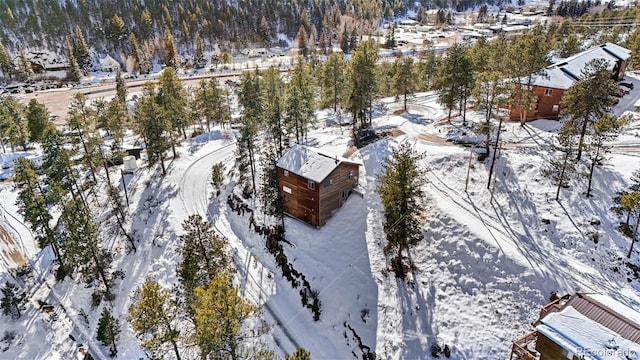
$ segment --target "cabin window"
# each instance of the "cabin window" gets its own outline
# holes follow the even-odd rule
[[[565,349],[564,350],[563,348],[562,353],[563,358],[569,359],[573,359],[573,355],[574,355],[572,352]]]
[[[552,89],[546,88],[548,89],[545,89],[544,95],[547,96],[551,96],[552,94]]]
[[[283,192],[285,192],[289,194],[292,194],[292,192],[291,188],[287,187],[288,186],[283,186]]]
[[[554,113],[558,113],[559,111],[559,106],[560,105],[556,104],[552,106],[552,110]]]
[[[285,170],[284,171],[284,176],[287,177],[289,176],[289,171]]]
[[[352,179],[354,175],[353,171],[349,171],[349,179]]]
[[[342,198],[346,198],[348,196],[349,192],[346,190],[342,190]]]
[[[333,184],[333,183],[332,179],[330,179],[324,183],[323,186],[325,188],[326,188]]]
[[[308,188],[312,190],[316,189],[315,188],[315,182],[314,182],[310,180],[308,180]]]

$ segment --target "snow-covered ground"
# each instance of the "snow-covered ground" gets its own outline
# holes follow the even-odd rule
[[[433,93],[412,97],[407,114],[397,111],[402,103],[386,98],[372,123],[379,130],[393,130],[394,137],[384,138],[353,153],[352,158],[362,162],[360,182],[365,191],[364,197],[351,196],[342,209],[320,230],[287,218],[285,253],[295,268],[305,275],[313,289],[318,290],[323,309],[320,321],[314,322],[310,311],[301,305],[298,289],[293,289],[265,248],[264,238],[249,230],[249,215],[236,215],[228,206],[225,197],[233,191],[233,180],[216,199],[209,183],[211,165],[223,161],[226,175],[234,169],[234,133],[220,128],[193,139],[179,149],[179,157],[167,163],[168,175],[161,177],[158,169],[145,167],[125,177],[130,203],[127,220],[137,242],[138,252],[126,253],[126,240],[115,236],[110,220],[102,224],[105,242],[117,253],[116,264],[127,276],[119,282],[115,301],[91,308],[91,290],[71,279],[56,283],[51,273],[49,250],[38,251],[28,230],[20,224],[13,188],[7,183],[0,193],[5,225],[14,229],[33,270],[24,283],[34,296],[21,320],[0,319],[0,329],[16,331],[15,340],[0,342],[1,358],[69,359],[83,343],[100,359],[108,354],[95,339],[96,324],[103,306],[110,306],[123,325],[118,358],[133,359],[146,357],[125,320],[132,293],[146,278],[156,279],[169,290],[177,281],[174,268],[179,259],[177,250],[182,221],[195,212],[205,216],[227,240],[237,271],[236,280],[245,299],[262,305],[264,318],[273,326],[266,339],[280,357],[300,346],[310,351],[313,359],[346,359],[362,357],[357,338],[383,359],[427,359],[433,342],[450,345],[453,359],[503,359],[508,356],[511,341],[525,333],[552,291],[567,292],[584,291],[608,294],[633,307],[639,305],[638,280],[628,276],[623,260],[630,242],[616,231],[619,219],[609,211],[615,191],[624,189],[632,172],[639,168],[640,141],[637,122],[630,125],[613,150],[611,162],[595,171],[593,198],[585,198],[586,179],[578,178],[554,201],[555,189],[542,174],[553,154],[550,147],[559,124],[555,121],[538,120],[521,127],[515,123],[504,123],[504,145],[496,164],[495,182],[487,188],[488,161],[469,160],[473,148],[454,144],[445,140],[481,140],[458,116],[449,124]],[[423,219],[424,241],[409,251],[416,268],[406,283],[386,274],[382,208],[375,190],[382,163],[401,142],[409,142],[423,154],[420,165],[426,176]],[[308,134],[308,142],[330,153],[343,156],[351,146],[348,128],[337,128],[335,114],[325,111],[317,113],[317,125]],[[39,310],[37,299],[54,305],[54,315]],[[470,112],[467,117],[470,124],[481,121],[482,115]],[[120,180],[119,170],[112,170],[114,184]],[[464,191],[469,162],[470,168],[468,191]]]

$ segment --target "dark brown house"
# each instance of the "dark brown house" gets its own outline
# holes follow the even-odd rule
[[[630,57],[631,51],[615,44],[606,43],[589,49],[565,59],[544,69],[543,75],[534,75],[532,79],[532,86],[530,90],[537,96],[537,102],[534,111],[528,111],[524,114],[524,110],[520,108],[512,108],[510,115],[511,120],[520,120],[521,114],[526,116],[527,121],[542,118],[557,119],[560,115],[560,102],[564,92],[573,86],[580,78],[587,63],[594,59],[603,59],[607,61],[612,79],[616,81],[624,79],[627,59]],[[523,78],[523,83],[515,86],[527,86]]]
[[[539,319],[536,323],[535,329],[513,343],[510,360],[562,360],[571,359],[575,360],[584,359],[637,359],[640,354],[640,313],[605,295],[578,293],[574,295],[556,299],[542,308]]]
[[[344,158],[325,154],[316,149],[300,145],[295,145],[276,162],[279,182],[279,194],[283,196],[288,215],[317,227],[324,225],[327,221],[345,202],[358,182],[360,164]]]

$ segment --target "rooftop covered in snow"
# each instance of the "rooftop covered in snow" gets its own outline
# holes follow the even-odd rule
[[[565,90],[570,88],[575,82],[579,80],[587,64],[594,59],[604,59],[608,64],[607,69],[613,71],[616,64],[620,61],[625,61],[630,57],[631,51],[618,45],[610,43],[605,43],[576,54],[568,58],[559,61],[545,69],[542,75],[536,75],[533,79],[533,85],[537,86],[561,89]]]
[[[640,359],[640,345],[623,337],[619,334],[582,314],[571,306],[566,306],[562,311],[548,314],[537,327],[537,331],[556,343],[564,349],[577,356],[581,356],[585,359],[618,359],[622,360],[633,359]]]
[[[277,162],[277,166],[285,170],[313,181],[317,183],[321,182],[343,162],[360,165],[360,163],[338,156],[324,153],[317,149],[310,147],[296,144],[289,149]]]

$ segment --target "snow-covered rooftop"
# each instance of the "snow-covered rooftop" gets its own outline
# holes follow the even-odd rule
[[[562,347],[562,348],[586,359],[618,359],[622,360],[633,359],[638,359],[640,355],[640,345],[623,338],[618,334],[583,315],[572,307],[568,306],[558,313],[551,313],[542,320],[542,324],[537,326],[538,332],[542,334]]]
[[[326,154],[317,149],[310,147],[296,144],[277,161],[277,166],[283,169],[318,183],[322,182],[330,173],[338,167],[340,163],[345,162],[356,164],[358,163],[339,156]]]
[[[568,58],[561,60],[545,69],[545,75],[538,75],[534,77],[533,85],[566,90],[570,88],[581,76],[586,64],[595,59],[604,59],[607,63],[607,70],[612,71],[618,61],[624,61],[630,57],[630,50],[624,48],[615,44],[609,43],[605,43],[574,55]]]

